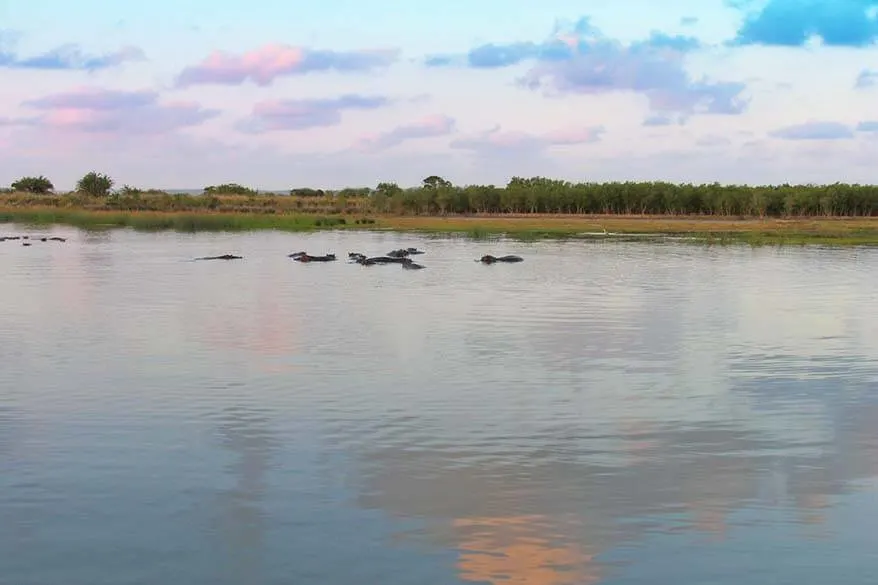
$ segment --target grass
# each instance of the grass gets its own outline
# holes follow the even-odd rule
[[[0,209],[0,223],[19,223],[27,225],[42,226],[57,224],[74,226],[85,229],[114,228],[130,228],[140,231],[154,231],[171,230],[185,232],[210,231],[246,231],[269,229],[297,232],[331,228],[342,228],[346,226],[365,226],[363,219],[303,214],[271,215],[241,213],[128,211],[124,212],[49,208],[33,208],[29,209]]]
[[[570,238],[603,238],[638,239],[673,236],[682,237],[697,241],[719,244],[732,243],[748,243],[752,245],[786,244],[799,245],[814,243],[838,245],[878,245],[878,218],[793,218],[783,219],[765,218],[722,218],[699,216],[670,217],[666,216],[605,216],[514,215],[516,216],[438,217],[409,216],[381,218],[378,223],[383,227],[396,230],[433,233],[459,233],[481,239],[504,234],[521,239]]]
[[[522,240],[585,238],[647,239],[651,237],[679,236],[694,241],[715,244],[744,243],[752,245],[801,245],[810,244],[839,245],[878,245],[878,218],[724,218],[713,216],[658,216],[513,214],[466,216],[372,215],[360,207],[345,213],[302,212],[286,209],[269,212],[203,210],[168,211],[95,209],[84,206],[45,205],[38,200],[10,205],[0,198],[0,223],[16,223],[38,226],[61,224],[87,229],[126,228],[143,231],[172,230],[186,232],[209,231],[245,231],[267,229],[296,232],[331,229],[380,230],[432,234],[455,234],[476,239],[506,236]]]

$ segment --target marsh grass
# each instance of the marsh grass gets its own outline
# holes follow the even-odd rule
[[[0,222],[40,226],[62,224],[86,229],[110,227],[129,228],[140,231],[156,231],[171,230],[183,232],[214,231],[248,231],[266,229],[297,232],[331,228],[343,228],[349,224],[345,217],[319,216],[301,214],[279,215],[200,213],[130,212],[90,211],[63,209],[0,209]]]
[[[332,229],[377,230],[442,235],[454,234],[477,240],[487,240],[501,236],[523,241],[550,239],[649,240],[683,238],[687,241],[715,244],[794,245],[821,243],[837,246],[852,245],[878,245],[878,218],[863,217],[849,218],[721,218],[710,216],[652,216],[525,214],[452,216],[370,214],[359,205],[352,212],[338,213],[314,200],[306,212],[298,211],[288,196],[268,199],[286,199],[283,207],[254,206],[247,202],[256,197],[201,197],[200,209],[191,208],[178,196],[151,196],[141,198],[150,202],[141,206],[147,208],[172,206],[171,210],[131,209],[129,205],[96,200],[83,195],[45,196],[26,194],[0,195],[0,221],[42,226],[64,224],[86,229],[129,228],[141,231],[171,230],[185,232],[212,231],[248,231],[266,229],[294,232]],[[175,201],[183,201],[177,209],[172,209]],[[110,209],[113,204],[127,209]],[[156,205],[155,197],[164,202]]]

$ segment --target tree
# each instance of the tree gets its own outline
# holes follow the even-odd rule
[[[136,197],[141,196],[144,192],[142,189],[125,184],[121,188],[118,193],[123,196],[127,196]]]
[[[353,199],[357,198],[361,198],[368,197],[372,195],[372,189],[368,187],[349,187],[341,190],[337,193],[338,196],[342,196]]]
[[[290,190],[290,196],[309,197],[323,197],[327,194],[321,189],[305,188],[294,188]]]
[[[258,194],[257,190],[234,183],[226,183],[220,185],[204,187],[203,192],[204,195],[245,195],[254,196]]]
[[[48,194],[54,190],[54,185],[49,179],[41,175],[37,177],[23,177],[12,183],[11,186],[12,191],[23,192],[38,194]]]
[[[436,175],[432,175],[423,179],[422,183],[424,188],[452,187],[452,183]]]
[[[372,203],[378,212],[386,212],[392,207],[397,208],[397,210],[401,209],[403,203],[404,193],[403,189],[395,182],[380,182],[377,186],[372,195]]]
[[[109,195],[115,181],[107,175],[91,171],[80,179],[77,183],[76,188],[77,191],[96,197],[105,197]]]

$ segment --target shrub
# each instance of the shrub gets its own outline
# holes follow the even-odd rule
[[[38,194],[48,194],[54,190],[54,185],[49,179],[41,175],[37,177],[23,177],[12,183],[11,188],[12,191],[24,192]]]
[[[218,185],[205,187],[203,190],[203,195],[247,195],[254,196],[258,194],[257,190],[234,183],[226,183]]]
[[[78,191],[94,197],[105,197],[109,195],[114,183],[113,179],[107,175],[91,171],[84,176],[77,182],[76,189]]]

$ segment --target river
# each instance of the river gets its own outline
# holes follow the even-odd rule
[[[878,505],[878,250],[722,246],[645,242],[487,242],[386,233],[242,234],[94,232],[3,225],[0,234],[62,235],[67,242],[0,242],[0,583],[14,585],[237,584],[433,584],[552,585],[873,583],[878,566],[873,537]],[[349,250],[376,256],[409,245],[423,249],[423,270],[347,264]],[[339,254],[335,263],[298,264],[285,256],[298,251]],[[520,264],[483,265],[473,260],[486,253],[522,255]],[[243,255],[243,260],[193,262],[191,258],[228,253]]]

